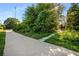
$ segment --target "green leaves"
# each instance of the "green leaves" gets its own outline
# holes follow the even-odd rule
[[[5,44],[5,33],[4,32],[0,32],[0,56],[3,56]]]
[[[4,21],[4,26],[5,24],[6,29],[15,29],[16,27],[16,25],[17,27],[20,22],[19,23],[18,19],[14,18],[6,18],[8,19]]]
[[[71,29],[79,31],[79,5],[77,3],[73,3],[75,4],[72,4],[70,9],[68,10],[67,17],[67,27]]]
[[[27,7],[25,11],[24,18],[23,22],[21,24],[19,28],[20,28],[19,31],[21,31],[21,32],[25,33],[25,32],[35,32],[36,33],[38,32],[38,33],[44,32],[45,33],[46,32],[46,33],[53,32],[56,30],[58,25],[57,23],[58,22],[58,18],[60,17],[59,15],[61,15],[60,11],[62,10],[62,8],[58,8],[58,9],[55,8],[57,6],[58,7],[59,6],[59,7],[63,7],[60,4],[53,4],[53,3],[40,3],[35,5]],[[56,10],[55,10],[56,9]]]
[[[54,9],[56,6],[55,7],[56,4],[44,3],[40,4],[42,3],[38,4],[37,4],[33,6],[28,7],[25,12],[24,19],[23,23],[26,25],[24,25],[26,30],[29,29],[29,31],[38,32],[52,32],[56,29],[57,25],[57,19],[60,17],[58,15],[62,14],[59,12],[63,9],[58,8],[60,9],[54,10]],[[61,6],[59,5],[57,3],[57,7],[58,6]],[[58,12],[58,13],[57,14],[57,12]]]

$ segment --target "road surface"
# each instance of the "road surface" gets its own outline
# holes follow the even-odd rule
[[[6,40],[4,52],[4,56],[75,56],[76,54],[76,53],[69,50],[61,47],[59,46],[53,45],[48,43],[42,42],[38,40],[36,40],[32,38],[30,38],[26,36],[24,36],[20,34],[16,33],[12,31],[6,31]]]

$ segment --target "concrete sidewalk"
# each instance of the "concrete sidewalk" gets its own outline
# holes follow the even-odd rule
[[[8,32],[10,31],[6,32],[6,42],[4,52],[4,56],[70,56],[75,55],[73,56],[78,55],[76,53],[64,48],[54,45],[43,42],[41,42],[38,40],[33,39],[19,34],[12,31]]]

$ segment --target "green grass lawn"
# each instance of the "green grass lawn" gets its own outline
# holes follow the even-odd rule
[[[4,55],[3,54],[5,42],[5,33],[4,32],[0,32],[0,56]]]
[[[66,48],[74,51],[79,52],[79,34],[75,32],[63,31],[65,32],[60,33],[56,33],[56,34],[45,41],[45,42],[49,42],[47,43],[58,45]]]
[[[37,33],[31,32],[28,32],[24,33],[20,33],[26,36],[31,37],[36,39],[40,39],[47,36],[51,34],[52,33]]]

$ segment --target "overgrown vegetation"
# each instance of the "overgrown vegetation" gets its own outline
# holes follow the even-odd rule
[[[31,37],[37,39],[39,39],[47,36],[51,34],[52,33],[41,33],[29,32],[23,33],[19,32],[22,34],[26,36]]]
[[[71,6],[68,11],[67,16],[67,28],[71,29],[69,30],[74,30],[79,31],[79,4],[75,3],[71,4]]]
[[[69,49],[79,52],[79,34],[77,32],[73,31],[65,31],[57,33],[55,35],[45,41],[46,42],[53,44],[55,44]]]
[[[30,7],[26,8],[24,16],[24,19],[22,23],[21,23],[17,29],[14,30],[17,32],[22,33],[26,35],[26,33],[28,37],[29,36],[36,38],[36,37],[40,38],[44,36],[45,34],[47,37],[47,33],[50,33],[48,34],[55,32],[57,29],[58,22],[58,18],[60,17],[62,13],[63,7],[61,4],[57,4],[51,3],[53,4],[49,3],[40,3],[32,6],[28,6]]]
[[[67,12],[67,23],[65,24],[66,30],[66,31],[64,31],[60,30],[62,31],[58,33],[57,31],[57,34],[56,34],[44,42],[47,42],[53,44],[59,45],[72,50],[79,52],[79,4],[75,3],[74,3],[72,4],[71,5],[71,6]],[[69,31],[67,31],[67,30],[68,30]]]
[[[5,43],[5,33],[4,32],[0,32],[0,56],[4,55],[3,54]]]
[[[28,7],[25,9],[25,13],[23,19],[23,21],[21,23],[17,24],[18,21],[14,21],[13,19],[17,20],[14,18],[8,18],[4,23],[6,27],[7,28],[11,28],[15,31],[24,35],[34,38],[39,39],[43,37],[47,36],[52,33],[55,33],[55,35],[50,38],[44,42],[47,42],[53,44],[59,45],[65,47],[69,49],[74,50],[79,52],[79,4],[75,3],[72,3],[71,6],[67,12],[67,16],[63,16],[62,14],[64,7],[62,4],[52,3],[39,3]],[[58,20],[63,18],[61,17],[65,18],[66,17],[67,22],[64,23],[62,24],[63,21],[66,21],[64,19],[61,21]],[[62,25],[64,24],[64,26]],[[9,19],[11,20],[8,20]],[[58,31],[59,30],[61,31]]]
[[[4,21],[5,29],[17,29],[17,28],[19,24],[20,23],[18,19],[14,18],[10,18],[12,17],[8,18]]]

